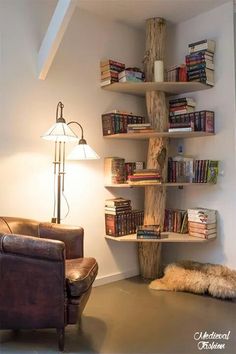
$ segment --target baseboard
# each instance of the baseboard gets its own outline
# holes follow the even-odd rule
[[[139,275],[139,271],[136,269],[131,269],[131,270],[123,272],[119,272],[112,274],[107,275],[96,278],[96,279],[93,285],[95,287],[103,285],[114,282],[120,280],[135,276]]]

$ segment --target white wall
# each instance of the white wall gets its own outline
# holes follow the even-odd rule
[[[101,114],[111,109],[123,109],[142,114],[144,107],[141,99],[133,96],[111,93],[101,90],[99,84],[99,62],[101,58],[108,57],[123,61],[130,66],[139,66],[143,56],[144,41],[143,34],[120,24],[111,22],[106,18],[98,18],[77,8],[46,80],[40,82],[36,77],[36,66],[37,54],[44,34],[56,4],[55,0],[1,0],[0,5],[1,20],[1,78],[2,84],[1,107],[0,154],[1,171],[0,178],[0,215],[16,216],[49,221],[52,215],[53,198],[52,185],[53,179],[52,170],[53,145],[39,138],[54,122],[56,105],[60,99],[65,105],[65,117],[69,120],[77,120],[83,125],[86,139],[102,158],[98,161],[67,163],[66,194],[70,204],[70,213],[65,223],[84,226],[85,232],[85,255],[97,257],[99,265],[99,278],[115,275],[120,276],[136,274],[138,270],[136,252],[136,245],[126,245],[105,240],[104,235],[104,199],[113,195],[103,187],[103,157],[108,156],[117,156],[126,157],[129,162],[145,158],[145,143],[106,140],[102,138]],[[142,206],[142,192],[132,191],[120,191],[117,195],[132,197],[134,207]]]
[[[187,45],[192,42],[207,38],[216,40],[215,67],[215,87],[209,90],[188,95],[194,97],[197,103],[197,109],[207,109],[215,111],[216,127],[216,137],[210,137],[185,140],[184,145],[184,151],[186,155],[192,155],[204,159],[219,159],[221,163],[220,171],[225,175],[219,176],[217,186],[199,186],[184,188],[184,190],[170,190],[169,195],[169,205],[181,208],[199,206],[216,209],[219,213],[218,239],[207,244],[193,245],[195,244],[173,245],[165,246],[164,258],[165,262],[181,259],[192,259],[213,262],[218,262],[236,268],[236,260],[235,256],[236,246],[235,234],[236,226],[236,204],[235,165],[235,87],[234,54],[233,9],[232,3],[228,3],[213,10],[171,28],[168,37],[168,54],[169,64],[184,62],[184,57],[187,51]]]

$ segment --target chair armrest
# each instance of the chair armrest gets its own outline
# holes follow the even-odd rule
[[[0,234],[0,252],[4,253],[8,253],[30,257],[50,260],[57,261],[63,261],[65,258],[65,246],[63,242],[54,240],[46,240],[34,237],[24,235],[12,234]]]
[[[50,223],[40,223],[39,228],[39,234],[41,238],[48,239],[59,240],[65,243],[66,259],[81,258],[83,257],[83,240],[84,232],[83,228],[74,226],[70,226],[66,225]]]

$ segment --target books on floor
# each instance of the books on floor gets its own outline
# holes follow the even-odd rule
[[[101,85],[102,87],[110,84],[119,81],[118,74],[125,69],[125,64],[111,59],[105,59],[100,62],[101,80]]]
[[[185,58],[187,70],[188,81],[198,81],[214,87],[214,63],[215,41],[213,40],[206,39],[204,40],[189,44],[188,47],[189,54]]]
[[[131,201],[129,199],[121,198],[114,198],[112,199],[107,199],[105,202],[105,221],[106,235],[115,236],[115,237],[127,235],[135,233],[138,226],[143,224],[143,220],[144,214],[143,210],[133,210],[131,205]]]
[[[199,237],[204,239],[208,239],[216,237],[217,233],[216,212],[216,210],[209,209],[203,208],[191,208],[193,209],[188,209],[188,222],[189,234],[190,236]]]

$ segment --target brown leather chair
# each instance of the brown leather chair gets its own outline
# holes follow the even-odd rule
[[[24,329],[57,328],[59,349],[64,350],[64,330],[66,325],[77,323],[88,300],[98,269],[97,261],[93,258],[83,258],[83,228],[47,223],[42,223],[32,220],[8,217],[0,217],[0,329],[11,329],[15,330]]]

